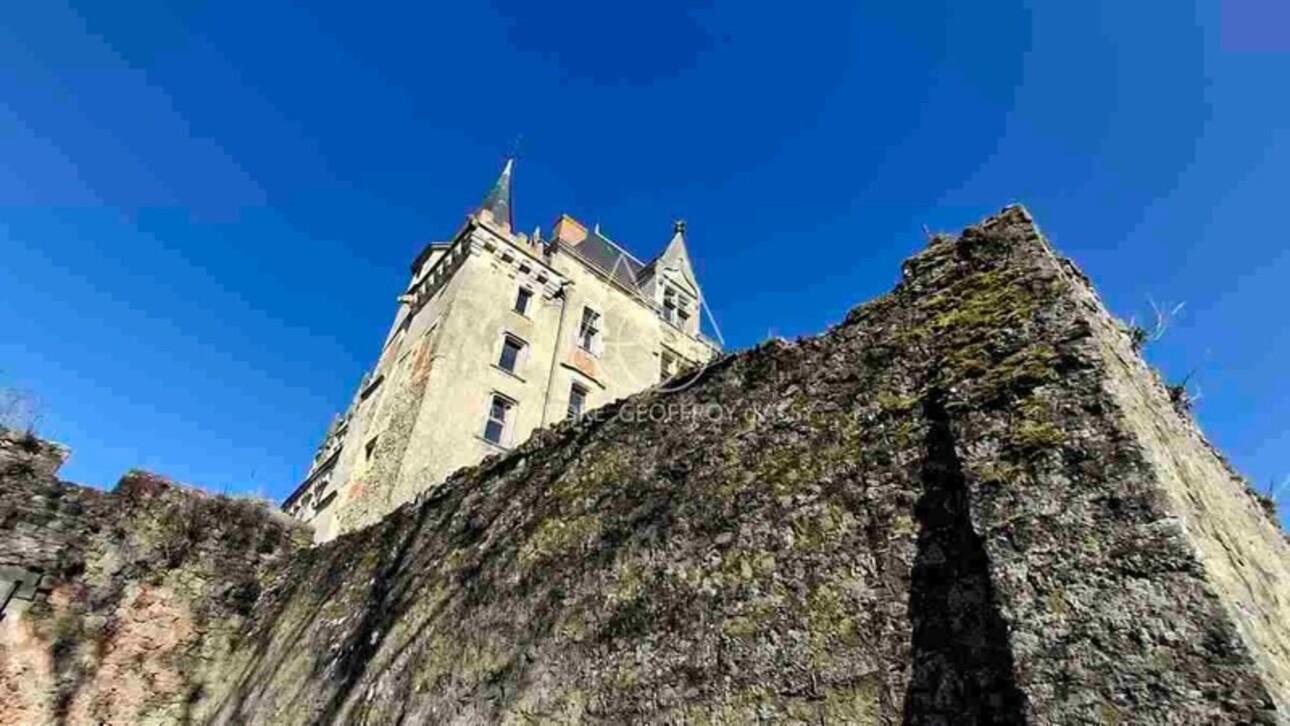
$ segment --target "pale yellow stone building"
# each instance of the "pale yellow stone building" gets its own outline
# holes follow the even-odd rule
[[[655,259],[645,264],[600,232],[562,214],[547,240],[537,230],[530,236],[512,229],[511,208],[512,161],[508,161],[493,189],[448,242],[429,244],[412,264],[410,279],[376,364],[364,378],[348,410],[334,420],[304,482],[284,501],[284,510],[314,527],[316,540],[323,541],[368,524],[446,479],[452,472],[519,444],[538,429],[637,392],[717,356],[720,347],[701,332],[702,295],[687,252],[683,223],[675,223],[671,240]]]

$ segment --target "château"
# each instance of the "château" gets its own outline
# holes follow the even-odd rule
[[[674,223],[672,237],[658,256],[645,264],[595,227],[562,214],[546,239],[540,228],[529,235],[515,231],[512,216],[512,179],[515,163],[511,158],[484,199],[447,242],[429,243],[411,264],[411,280],[400,296],[392,325],[373,368],[363,378],[347,410],[334,419],[304,480],[282,505],[289,514],[312,525],[319,542],[371,523],[444,479],[454,471],[520,444],[535,430],[637,392],[716,357],[721,347],[701,332],[702,293],[689,258],[683,221]]]

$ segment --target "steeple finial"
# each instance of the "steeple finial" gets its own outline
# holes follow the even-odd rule
[[[676,266],[689,266],[688,253],[685,235],[687,226],[683,219],[675,219],[673,223],[673,236],[658,259],[666,261],[665,265]]]
[[[480,208],[488,210],[496,223],[505,227],[509,230],[512,226],[511,193],[511,184],[514,162],[514,156],[507,158],[505,165],[496,183],[481,203]]]

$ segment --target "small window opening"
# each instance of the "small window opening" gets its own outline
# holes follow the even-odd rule
[[[601,315],[590,308],[584,308],[583,314],[578,333],[578,344],[580,348],[594,354],[599,354],[601,343]]]
[[[514,305],[514,311],[522,315],[527,315],[528,309],[533,295],[532,291],[524,287],[519,287],[517,293]]]
[[[523,342],[511,336],[507,335],[504,339],[498,363],[499,367],[508,372],[515,373],[520,361],[520,359],[524,346]]]
[[[581,416],[585,409],[588,390],[584,387],[576,383],[571,385],[568,408],[568,417],[575,418]]]
[[[509,417],[514,404],[503,396],[493,395],[490,406],[484,432],[484,438],[491,443],[502,445],[506,434]]]

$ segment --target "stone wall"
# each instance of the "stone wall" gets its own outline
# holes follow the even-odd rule
[[[26,570],[37,575],[52,572],[65,566],[63,562],[81,557],[89,526],[103,505],[104,493],[92,489],[66,486],[55,477],[68,454],[67,448],[28,434],[0,428],[0,476],[4,476],[4,486],[0,488],[0,567],[7,571]],[[0,583],[0,596],[5,587]]]
[[[224,691],[204,703],[216,723],[360,723],[791,722],[814,723],[1286,723],[1285,639],[1290,618],[1290,554],[1280,533],[1166,394],[1074,268],[1053,254],[1023,210],[1011,209],[954,239],[942,238],[905,264],[902,284],[817,339],[768,344],[716,364],[683,392],[647,392],[579,423],[557,426],[506,457],[490,459],[372,527],[294,558],[276,590],[257,609]]]
[[[0,430],[0,595],[6,595],[0,621],[0,724],[179,723],[189,718],[240,635],[241,624],[258,598],[269,565],[309,539],[307,534],[261,504],[198,493],[145,473],[131,472],[109,494],[60,481],[54,475],[67,450],[36,438]]]
[[[158,717],[230,724],[543,723],[1290,723],[1290,547],[1254,497],[1176,406],[1073,266],[1053,253],[1023,209],[1011,208],[954,238],[939,238],[904,265],[902,283],[818,338],[768,344],[713,364],[677,391],[653,390],[545,431],[506,456],[489,458],[367,528],[282,559],[275,547],[254,570],[255,604],[218,616],[227,638],[207,637],[209,666],[184,671],[165,658],[143,658],[166,685]],[[190,638],[167,602],[199,603],[189,589],[178,597],[125,595],[131,642],[157,642],[159,621],[174,639]],[[24,651],[6,662],[39,669],[41,659]],[[100,657],[103,667],[146,667]]]

